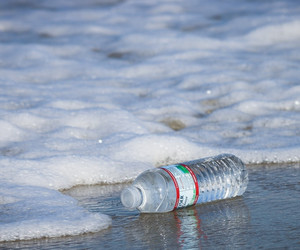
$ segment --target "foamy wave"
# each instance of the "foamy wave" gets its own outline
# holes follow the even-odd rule
[[[294,1],[277,1],[258,3],[246,1],[228,1],[217,4],[203,1],[164,2],[158,1],[105,1],[105,7],[93,1],[68,1],[55,0],[45,2],[27,1],[21,4],[11,1],[1,2],[0,35],[0,184],[0,241],[76,234],[104,229],[112,223],[107,216],[84,211],[74,200],[61,194],[58,190],[85,184],[108,184],[132,181],[141,172],[152,167],[195,159],[227,152],[237,154],[246,164],[299,162],[300,109],[299,58],[300,22]]]
[[[261,27],[249,33],[246,37],[247,41],[249,39],[253,44],[258,45],[265,45],[263,46],[271,45],[275,45],[279,43],[295,42],[298,43],[300,39],[300,20],[285,23],[281,23],[274,25],[268,25],[264,27]]]
[[[106,228],[111,225],[111,220],[107,215],[92,214],[77,206],[77,202],[71,197],[64,195],[57,191],[35,186],[30,186],[1,183],[1,191],[4,196],[0,204],[1,213],[0,218],[1,222],[0,231],[0,241],[23,240],[44,237],[52,237],[74,235],[90,232],[95,232]]]

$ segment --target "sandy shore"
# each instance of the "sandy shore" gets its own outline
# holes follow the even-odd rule
[[[119,248],[126,249],[164,249],[177,248],[191,249],[224,248],[228,249],[239,248],[299,248],[300,222],[300,202],[299,197],[300,193],[299,180],[300,172],[299,163],[288,165],[275,165],[249,166],[249,184],[245,194],[241,197],[200,205],[163,214],[140,214],[136,211],[128,211],[123,208],[119,198],[120,192],[127,184],[111,185],[79,186],[63,192],[76,198],[80,205],[93,212],[100,212],[111,216],[114,224],[108,229],[100,232],[70,237],[66,237],[10,242],[0,244],[1,248],[23,248],[56,249],[60,248],[69,249],[115,249]]]

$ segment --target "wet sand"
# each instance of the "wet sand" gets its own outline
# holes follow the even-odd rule
[[[241,197],[209,203],[162,214],[140,214],[136,211],[129,211],[122,207],[119,197],[121,191],[126,184],[114,185],[79,186],[63,192],[76,198],[81,206],[92,212],[108,214],[112,217],[112,226],[108,229],[100,232],[70,237],[50,238],[0,243],[0,249],[38,249],[153,249],[234,249],[281,248],[296,249],[300,247],[300,163],[292,164],[248,166],[249,176],[249,184],[245,194]]]

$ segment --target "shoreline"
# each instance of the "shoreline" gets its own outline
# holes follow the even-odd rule
[[[127,184],[80,186],[62,192],[78,200],[78,205],[93,213],[102,213],[108,215],[112,218],[112,225],[107,229],[97,232],[78,235],[53,238],[48,238],[0,243],[0,247],[34,247],[38,245],[46,249],[53,249],[58,246],[70,249],[79,245],[87,248],[96,249],[103,245],[109,248],[122,247],[129,250],[133,245],[133,249],[150,248],[158,248],[163,246],[174,247],[234,247],[238,246],[249,247],[289,247],[296,246],[298,241],[297,236],[300,232],[300,224],[295,220],[300,218],[299,208],[300,202],[296,199],[300,191],[297,181],[300,171],[298,164],[289,167],[289,163],[282,167],[277,164],[275,168],[268,165],[264,165],[248,168],[249,176],[248,188],[243,196],[201,204],[167,213],[157,214],[141,214],[137,211],[128,211],[122,205],[119,198],[120,192]],[[278,227],[271,227],[274,223],[282,226]],[[290,233],[286,228],[295,228]],[[278,218],[278,213],[282,214]]]

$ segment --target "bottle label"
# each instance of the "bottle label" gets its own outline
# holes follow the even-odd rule
[[[172,179],[175,185],[176,191],[176,202],[174,208],[174,209],[178,208],[185,207],[196,204],[199,196],[199,191],[198,182],[196,177],[194,173],[191,169],[191,168],[186,165],[182,164],[177,164],[179,165],[173,165],[167,166],[160,168],[162,169],[168,173]]]

